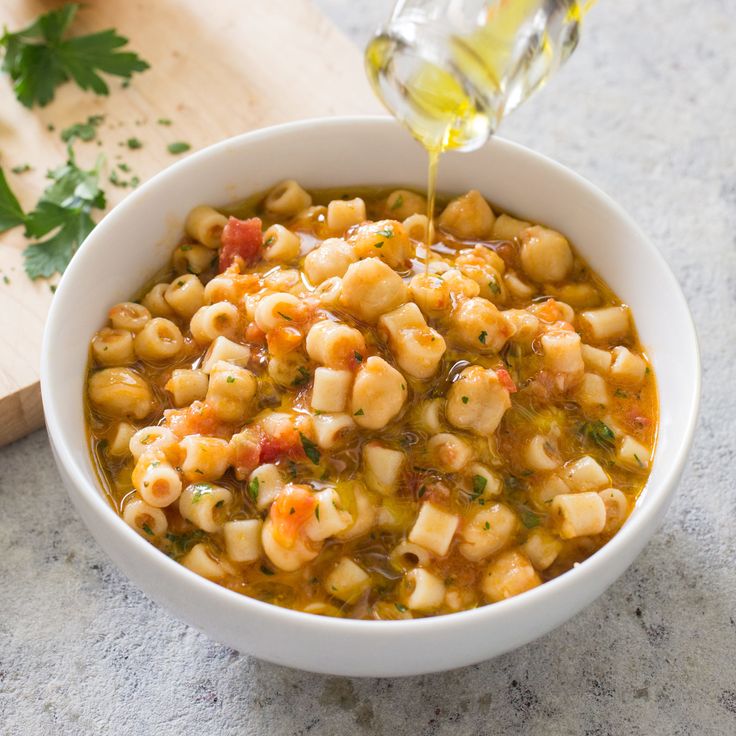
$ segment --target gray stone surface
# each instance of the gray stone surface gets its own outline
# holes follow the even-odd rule
[[[0,733],[24,736],[36,734],[458,734],[723,736],[736,733],[736,551],[734,349],[736,342],[736,72],[734,7],[730,0],[658,0],[647,3],[621,0],[599,4],[590,16],[581,47],[556,80],[505,123],[502,134],[557,158],[597,183],[635,216],[667,258],[685,291],[697,322],[705,370],[701,424],[691,459],[667,521],[635,565],[597,603],[551,634],[495,661],[446,674],[397,680],[355,680],[318,676],[271,666],[221,647],[164,613],[124,579],[92,540],[62,490],[43,432],[0,450]],[[360,42],[386,13],[387,1],[322,0],[318,3]]]

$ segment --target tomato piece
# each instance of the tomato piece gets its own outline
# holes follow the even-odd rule
[[[209,436],[227,436],[227,427],[215,417],[212,407],[200,401],[195,401],[188,407],[182,409],[165,411],[165,423],[180,440],[189,435],[198,434]]]
[[[274,535],[279,543],[287,547],[293,546],[299,533],[308,520],[312,518],[317,502],[315,497],[310,488],[302,485],[287,484],[272,504],[270,510],[270,515],[274,528]]]
[[[289,432],[285,432],[277,436],[265,436],[261,443],[260,454],[260,463],[272,463],[280,459],[287,458],[298,460],[304,459],[304,452],[299,435],[296,430]]]
[[[251,265],[259,259],[262,249],[262,224],[261,219],[257,217],[241,220],[231,216],[223,230],[221,238],[222,245],[219,256],[219,272],[223,272],[228,268],[239,258],[247,265]]]
[[[511,376],[507,370],[503,368],[500,368],[495,371],[500,383],[509,393],[513,393],[518,390],[516,385]]]

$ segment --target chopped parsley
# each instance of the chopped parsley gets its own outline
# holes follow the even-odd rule
[[[248,490],[249,494],[254,502],[256,502],[258,498],[259,490],[259,478],[255,477],[249,482],[248,486]]]
[[[292,381],[292,386],[301,386],[307,383],[310,379],[311,375],[307,369],[303,366],[299,366],[298,371],[300,375]]]
[[[130,137],[125,143],[129,149],[134,150],[139,149],[143,147],[142,141],[136,137]]]
[[[422,498],[425,495],[426,491],[426,485],[422,485],[419,489],[417,494],[418,498]]]
[[[487,530],[491,529],[490,528],[490,524],[489,521],[486,521],[484,525],[484,529]]]
[[[487,331],[484,330],[479,334],[478,339],[480,343],[485,345],[486,343],[487,333],[488,335]]]
[[[396,609],[401,613],[403,613],[407,611],[407,607],[399,602],[396,602],[395,605]]]
[[[271,576],[275,574],[273,570],[264,565],[261,565],[260,568],[261,573],[268,576]]]
[[[175,155],[187,152],[191,149],[191,144],[182,141],[172,142],[173,143],[168,144],[167,149],[170,154]]]
[[[61,135],[62,142],[71,143],[77,139],[84,142],[90,142],[96,138],[96,129],[104,120],[104,116],[100,115],[93,115],[88,117],[86,123],[76,123],[62,130]]]
[[[144,523],[141,528],[142,528],[144,532],[150,536],[153,536],[153,532],[149,525],[146,523]]]
[[[392,228],[391,227],[387,227],[382,230],[377,231],[377,234],[382,236],[388,239],[392,238],[394,236],[394,232]]]
[[[355,359],[358,363],[362,363],[363,361],[363,357],[359,352],[355,351],[354,354]]]
[[[463,403],[464,404],[468,404],[469,401],[469,397],[467,396],[462,396],[461,399]]]
[[[478,475],[474,475],[472,479],[473,485],[472,500],[475,500],[483,494],[487,486],[487,480],[484,476]]]
[[[596,420],[585,422],[579,428],[579,434],[582,438],[592,442],[604,449],[611,450],[615,447],[615,435],[610,427],[600,420]]]
[[[396,198],[390,208],[392,211],[398,209],[404,204],[403,195],[399,194]]]
[[[320,519],[320,506],[318,503],[315,508],[314,514],[317,520],[319,521]]]
[[[287,321],[293,321],[293,318],[280,311],[277,311],[277,314]]]
[[[314,465],[318,465],[321,459],[321,455],[316,444],[302,433],[299,433],[302,446],[306,456]]]
[[[230,375],[228,377],[227,375],[226,382],[229,384],[235,383],[236,379],[234,376]]]
[[[494,276],[488,284],[490,290],[492,294],[497,295],[501,293],[500,287],[495,277]]]
[[[157,124],[164,126],[170,126],[172,125],[172,121],[170,119],[166,118],[160,118],[157,120]]]
[[[11,171],[15,174],[22,174],[32,170],[32,167],[27,163],[20,165],[11,168]]]
[[[374,247],[379,249],[383,247],[384,243],[384,241],[378,241],[378,242],[374,244]]]
[[[361,408],[354,412],[354,416],[363,416],[364,414],[364,410]]]
[[[521,516],[522,522],[526,528],[533,528],[537,526],[541,523],[540,517],[536,514],[527,510],[523,510]]]

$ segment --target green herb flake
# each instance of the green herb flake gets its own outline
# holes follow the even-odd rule
[[[306,456],[314,465],[318,465],[321,459],[321,455],[316,444],[302,433],[300,432],[299,434],[302,446]]]
[[[9,285],[11,282],[8,276],[7,275],[3,275],[3,280],[4,284]]]
[[[320,506],[318,503],[315,508],[314,514],[318,522],[320,519]]]
[[[474,475],[472,479],[473,487],[473,500],[475,500],[483,494],[487,486],[487,480],[484,476],[478,475]]]
[[[130,137],[125,143],[129,149],[133,150],[140,149],[144,146],[141,140],[136,137]]]
[[[361,408],[354,412],[354,416],[364,416],[364,410]]]
[[[490,521],[486,521],[484,525],[484,529],[487,530],[488,530],[492,527],[491,526],[489,522]]]
[[[15,166],[11,168],[12,173],[19,175],[28,172],[32,170],[32,167],[27,163]]]
[[[354,353],[354,357],[355,359],[358,363],[362,363],[363,361],[363,357],[359,352],[355,351]]]
[[[158,125],[166,126],[170,126],[172,125],[172,121],[170,119],[166,118],[160,118],[156,121]]]
[[[638,454],[634,453],[634,457],[638,465],[643,468],[644,466],[644,464],[639,457]]]
[[[147,523],[144,523],[141,528],[147,535],[152,536],[154,535],[153,531]]]
[[[491,293],[498,296],[501,292],[500,286],[494,276],[488,284]]]
[[[530,511],[525,510],[521,515],[521,520],[525,527],[530,529],[539,526],[541,520],[539,516],[534,513]]]
[[[390,208],[392,211],[398,209],[404,204],[403,195],[399,194],[396,198]]]
[[[276,239],[275,236],[269,236],[264,242],[264,247],[268,247],[274,243]]]
[[[83,142],[90,142],[96,138],[96,129],[104,120],[104,116],[100,115],[88,116],[86,123],[76,123],[62,130],[61,135],[61,140],[66,143],[71,143],[78,139]]]
[[[183,154],[191,149],[191,145],[189,143],[178,141],[168,144],[167,149],[168,152],[173,155]]]
[[[293,321],[293,318],[280,311],[277,311],[277,314],[287,321]]]
[[[117,168],[121,170],[121,171],[125,173],[129,173],[131,170],[129,165],[123,162],[117,164]]]
[[[378,249],[382,248],[384,244],[384,241],[379,241],[374,244],[374,247]]]
[[[408,610],[407,607],[399,602],[396,602],[395,605],[396,609],[401,613],[405,613]]]
[[[417,495],[418,498],[422,498],[425,494],[427,489],[426,490],[426,485],[422,485],[419,489]]]
[[[299,366],[298,369],[299,376],[292,381],[292,386],[302,386],[309,382],[311,375],[307,369],[303,366]]]
[[[271,576],[275,574],[275,572],[266,566],[261,564],[260,569],[261,573],[268,576]]]
[[[479,334],[478,338],[479,342],[484,345],[486,344],[487,333],[488,332],[484,330]]]
[[[467,396],[462,396],[461,399],[463,404],[468,404],[469,400],[469,397]]]
[[[579,433],[583,438],[593,442],[600,447],[607,450],[613,450],[615,443],[615,435],[610,427],[600,420],[583,423],[579,429]]]
[[[391,227],[387,227],[382,230],[377,231],[377,234],[382,236],[387,239],[391,239],[394,235],[394,231]]]
[[[249,482],[248,486],[248,490],[249,494],[254,502],[256,502],[258,498],[259,490],[259,478],[255,477]]]
[[[221,508],[224,504],[224,500],[220,500],[215,504],[215,508]]]
[[[230,375],[228,377],[227,375],[226,382],[229,384],[235,383],[236,379],[234,376]]]

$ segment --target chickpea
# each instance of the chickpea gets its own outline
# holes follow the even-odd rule
[[[422,273],[414,276],[411,280],[409,286],[411,296],[424,314],[429,317],[437,316],[449,310],[451,305],[450,290],[448,283],[440,276]]]
[[[463,240],[483,239],[491,236],[495,220],[495,216],[491,208],[482,196],[477,190],[471,190],[466,194],[451,201],[442,213],[439,219],[440,228],[453,236]]]
[[[489,565],[482,583],[482,590],[488,600],[492,602],[496,602],[507,599],[538,586],[542,581],[526,555],[518,549],[512,549],[498,555]]]
[[[388,216],[401,220],[403,220],[415,214],[424,214],[427,210],[427,202],[425,197],[412,191],[400,189],[393,192],[387,197],[386,204],[386,212]]]
[[[459,379],[452,384],[448,393],[445,412],[447,420],[455,427],[472,431],[480,435],[489,435],[496,430],[505,412],[511,405],[509,393],[500,382],[494,371],[477,366],[469,366],[460,375]]]
[[[153,395],[149,385],[145,379],[137,373],[127,368],[106,368],[95,373],[90,377],[88,385],[88,393],[91,402],[97,410],[106,415],[119,418],[125,418],[142,419],[149,414],[153,406]]]
[[[351,414],[358,425],[368,429],[381,429],[399,414],[407,398],[406,382],[402,374],[380,357],[370,356],[357,373],[353,387],[351,401]]]
[[[513,539],[519,525],[517,515],[507,506],[501,503],[495,503],[487,508],[483,507],[464,522],[459,533],[464,541],[459,547],[460,553],[468,560],[477,561],[490,556],[509,544]]]
[[[318,247],[308,253],[304,262],[304,270],[310,282],[316,286],[333,277],[342,277],[352,262],[353,264],[357,259],[352,247],[344,240],[340,238],[328,238]]]
[[[554,282],[563,280],[571,270],[573,263],[572,251],[566,238],[556,231],[539,226],[533,226],[522,231],[519,235],[521,243],[521,261],[525,272],[533,280],[539,282],[550,281]]]
[[[361,259],[371,257],[379,258],[391,268],[399,270],[406,269],[410,264],[410,260],[414,254],[414,250],[406,230],[402,224],[395,220],[384,220],[376,222],[368,222],[353,228],[347,242],[352,246],[357,257]]]
[[[452,336],[458,345],[480,353],[491,353],[500,351],[507,341],[513,334],[514,329],[512,324],[504,318],[502,314],[493,303],[480,297],[476,297],[462,302],[458,308],[454,311],[451,318]]]
[[[408,301],[408,289],[399,275],[382,261],[376,258],[368,258],[351,265],[343,277],[341,304],[357,318],[370,323],[375,323],[381,315],[394,309]]]
[[[427,451],[437,465],[446,472],[459,472],[473,459],[473,451],[469,444],[456,435],[449,433],[440,433],[431,437],[427,443]]]

